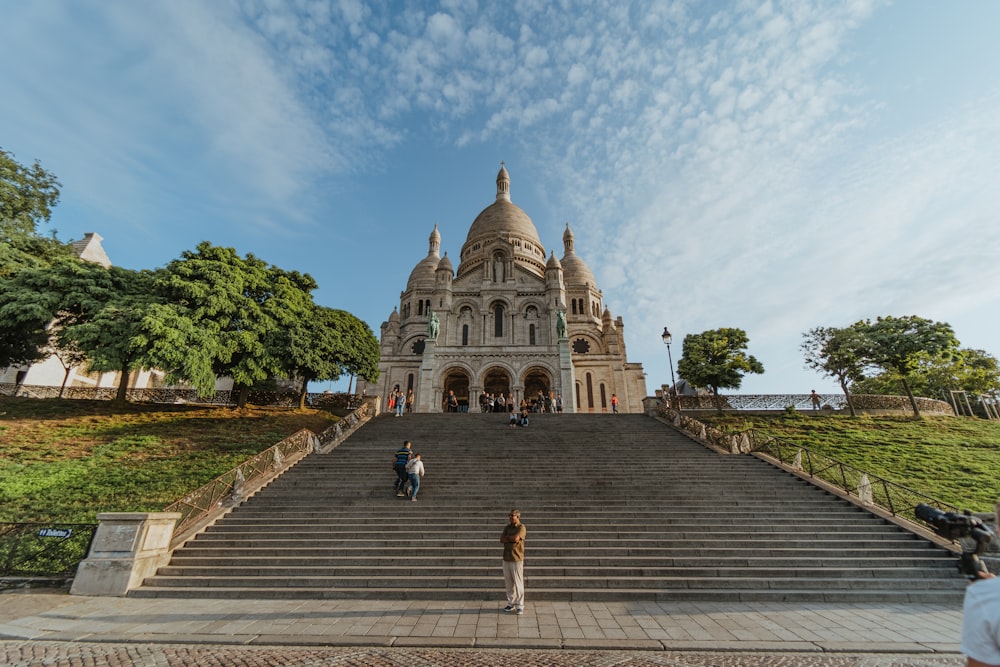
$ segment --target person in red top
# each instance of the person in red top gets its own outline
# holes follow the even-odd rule
[[[613,414],[618,414],[618,407],[619,401],[616,394],[612,393],[611,402]]]

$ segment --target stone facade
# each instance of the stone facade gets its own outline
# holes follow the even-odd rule
[[[642,365],[627,361],[622,318],[613,318],[587,264],[574,253],[574,236],[568,225],[563,235],[564,253],[561,259],[546,253],[531,218],[510,200],[510,176],[503,165],[498,175],[496,201],[481,212],[470,227],[456,272],[447,254],[440,255],[441,236],[436,225],[430,236],[428,255],[415,266],[400,297],[400,305],[381,326],[380,380],[374,390],[384,397],[397,385],[405,392],[412,388],[417,412],[445,411],[445,397],[454,391],[463,410],[478,411],[481,393],[513,395],[515,403],[540,395],[562,396],[564,412],[611,412],[612,395],[617,395],[620,412],[642,412],[646,388]]]

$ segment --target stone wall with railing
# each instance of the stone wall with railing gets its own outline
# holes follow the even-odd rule
[[[127,389],[125,400],[142,403],[215,405],[224,406],[236,404],[238,391],[217,391],[209,396],[200,396],[195,389],[161,388]],[[110,401],[116,398],[117,387],[61,387],[36,385],[19,385],[11,383],[0,383],[0,395],[42,399],[55,398]],[[321,409],[355,409],[361,404],[363,397],[344,393],[310,393],[306,394],[306,406]],[[251,390],[248,395],[248,403],[259,406],[298,407],[300,393],[289,391],[269,391]]]
[[[378,402],[376,398],[370,398],[343,419],[317,435],[307,429],[303,429],[218,477],[165,508],[163,512],[176,512],[181,515],[176,524],[171,546],[178,545],[220,514],[238,505],[269,481],[311,452],[324,452],[334,448],[349,435],[376,414]]]

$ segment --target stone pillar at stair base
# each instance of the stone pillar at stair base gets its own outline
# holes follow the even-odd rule
[[[79,566],[70,591],[74,595],[124,597],[130,590],[138,587],[148,577],[167,564],[171,556],[170,545],[176,521],[181,517],[181,513],[102,513],[98,515],[99,525],[87,557]]]

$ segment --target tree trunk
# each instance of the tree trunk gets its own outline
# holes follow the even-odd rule
[[[239,385],[237,396],[237,400],[236,407],[241,409],[245,407],[247,403],[250,387],[246,385]]]
[[[303,382],[302,388],[299,395],[299,403],[298,410],[305,410],[306,405],[307,389],[307,383]]]
[[[718,388],[713,386],[712,388],[717,411],[719,415],[723,415],[723,402],[718,390]]]
[[[64,394],[65,386],[68,380],[68,377],[73,368],[64,366],[64,377],[61,384],[59,393],[58,397],[63,399]]]
[[[122,370],[115,400],[116,403],[124,403],[126,402],[129,377],[129,373],[127,369]]]
[[[840,385],[845,396],[851,418],[856,417],[856,412],[849,392],[846,383],[843,379],[839,379]]]
[[[921,416],[913,395],[906,378],[905,375],[901,375],[900,379],[910,401],[915,417],[919,417]]]

